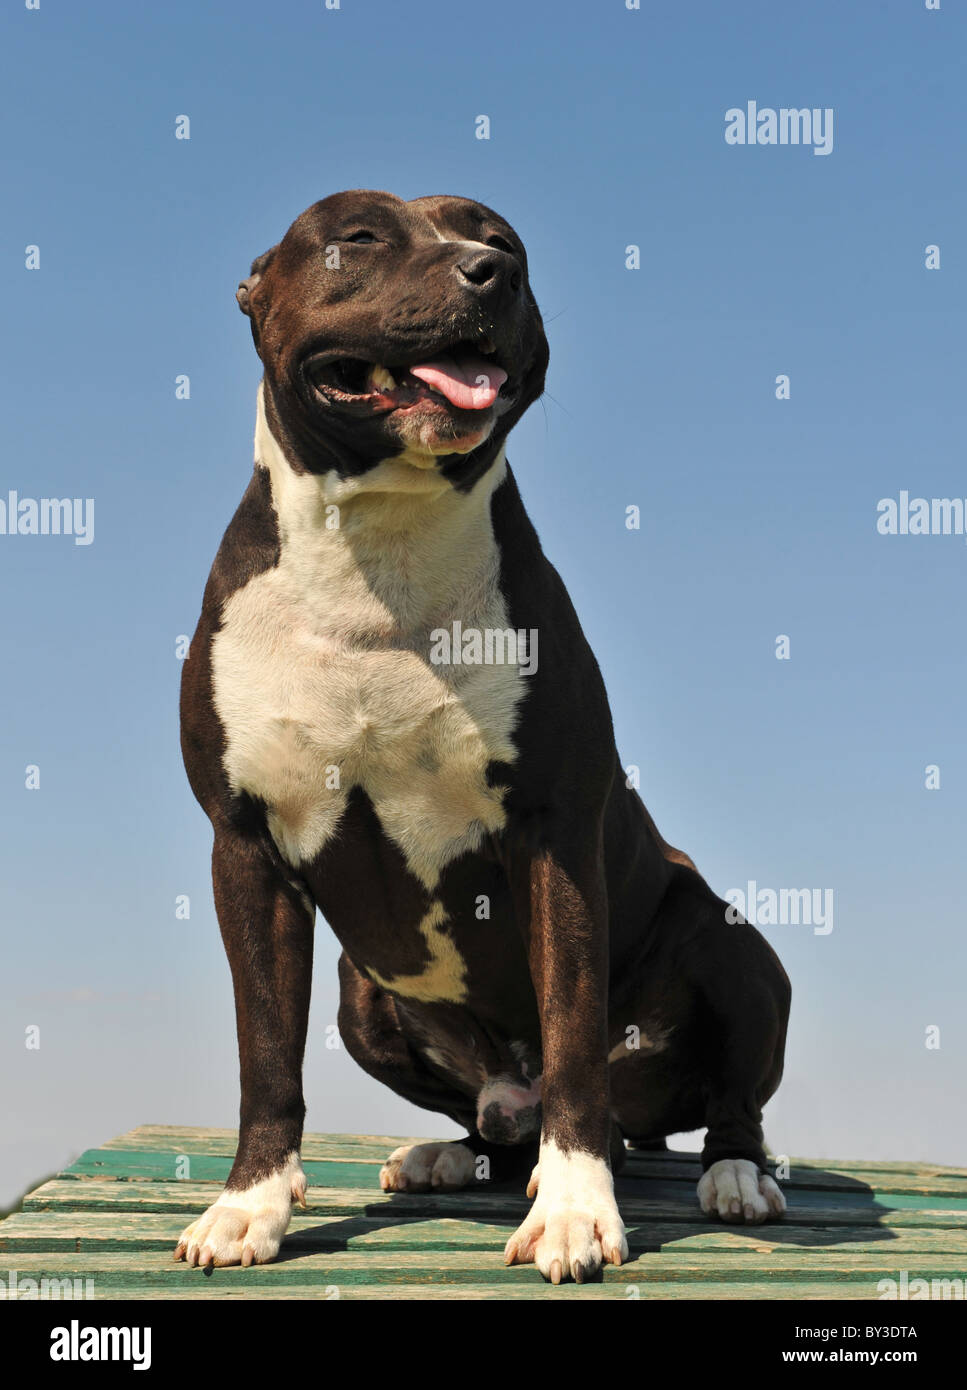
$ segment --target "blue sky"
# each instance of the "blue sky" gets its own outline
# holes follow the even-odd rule
[[[461,8],[442,0],[261,3],[42,3],[39,11],[4,6],[0,39],[8,54],[2,277],[6,405],[0,496],[95,498],[95,540],[0,534],[4,668],[0,763],[5,915],[0,993],[0,1203],[80,1150],[141,1122],[234,1125],[237,1088],[231,985],[210,900],[208,824],[189,793],[178,751],[176,638],[193,632],[208,566],[249,475],[258,363],[233,297],[237,281],[308,203],[346,187],[465,194],[497,207],[524,237],[552,348],[547,396],[516,429],[508,452],[542,541],[564,576],[607,679],[623,761],[640,766],[643,796],[668,839],[687,848],[719,891],[746,885],[834,890],[834,931],[766,927],[795,985],[786,1083],[767,1113],[767,1136],[778,1153],[967,1162],[963,985],[967,963],[962,876],[967,825],[963,621],[965,537],[878,535],[879,498],[964,496],[964,16],[954,7],[737,4],[506,3]],[[397,1133],[447,1132],[370,1081],[325,1040],[336,1013],[335,942],[320,923],[306,1082],[310,1129]],[[725,144],[725,111],[747,103],[834,109],[834,150]],[[490,115],[491,140],[474,138],[477,115]],[[924,268],[928,244],[941,246],[941,269]],[[190,141],[174,139],[177,116],[190,116]],[[926,765],[940,765],[940,789],[925,789]],[[778,374],[790,375],[790,400],[775,399]],[[25,247],[40,246],[40,269],[25,269]],[[791,659],[775,659],[777,635],[789,635]],[[641,507],[640,530],[625,528],[627,506]],[[40,767],[40,789],[25,789],[26,766]],[[190,400],[175,399],[178,375],[190,376]],[[629,244],[640,246],[641,269],[624,266]],[[179,894],[190,896],[190,920],[174,916]]]

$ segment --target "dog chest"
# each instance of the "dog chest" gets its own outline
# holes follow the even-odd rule
[[[465,624],[494,629],[508,627],[489,527],[470,528],[471,548],[455,573],[445,534],[426,537],[420,556],[405,536],[362,541],[358,535],[285,528],[277,566],[253,577],[226,601],[212,651],[214,697],[225,738],[225,768],[231,786],[265,802],[270,830],[283,856],[296,867],[311,862],[336,832],[350,792],[357,785],[368,795],[384,831],[402,850],[409,868],[431,889],[447,864],[503,825],[502,788],[487,785],[488,764],[514,761],[513,731],[522,682],[516,665],[440,661],[432,635],[458,614]]]

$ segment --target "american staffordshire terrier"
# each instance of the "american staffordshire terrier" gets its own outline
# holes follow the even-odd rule
[[[265,370],[257,405],[254,473],[214,561],[182,683],[182,744],[189,780],[214,829],[213,895],[234,981],[242,1080],[238,1152],[222,1196],[183,1233],[174,1255],[194,1265],[253,1264],[276,1257],[294,1200],[304,1202],[302,1074],[317,907],[340,939],[340,1036],[360,1067],[400,1095],[465,1127],[466,1139],[397,1149],[379,1173],[384,1191],[448,1190],[530,1169],[530,1213],[505,1247],[507,1263],[534,1262],[548,1280],[585,1279],[629,1251],[611,1177],[628,1143],[660,1148],[669,1133],[707,1127],[699,1203],[727,1221],[758,1222],[785,1209],[783,1195],[766,1170],[760,1110],[780,1082],[790,990],[778,958],[753,926],[733,921],[687,855],[666,844],[620,765],[603,680],[560,577],[544,555],[505,457],[507,434],[542,390],[549,351],[520,239],[505,220],[474,200],[350,191],[316,202],[254,266],[236,293]]]

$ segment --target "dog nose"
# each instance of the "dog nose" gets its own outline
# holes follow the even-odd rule
[[[505,253],[492,250],[480,250],[467,255],[458,262],[456,268],[459,277],[475,290],[481,292],[498,290],[507,285],[516,293],[520,288],[521,274],[512,257]]]

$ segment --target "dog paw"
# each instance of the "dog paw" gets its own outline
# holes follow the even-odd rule
[[[440,1142],[400,1147],[392,1153],[381,1168],[379,1178],[381,1188],[387,1192],[422,1192],[430,1190],[453,1191],[467,1186],[475,1176],[475,1155],[469,1147],[459,1142]]]
[[[543,1276],[555,1285],[568,1277],[580,1283],[594,1276],[605,1262],[620,1265],[629,1257],[624,1225],[615,1202],[611,1172],[606,1161],[587,1154],[564,1154],[552,1143],[545,1143],[527,1189],[538,1192],[532,1209],[505,1247],[506,1264],[535,1263]]]
[[[697,1191],[702,1212],[710,1215],[717,1213],[722,1220],[732,1223],[759,1224],[772,1217],[780,1217],[786,1209],[785,1199],[779,1187],[771,1177],[760,1173],[756,1164],[746,1159],[724,1159],[712,1164],[699,1181]]]
[[[293,1200],[305,1207],[306,1180],[298,1155],[294,1154],[279,1172],[244,1189],[226,1189],[212,1206],[183,1232],[174,1251],[174,1260],[184,1260],[190,1265],[200,1267],[261,1264],[275,1260],[289,1222]]]

